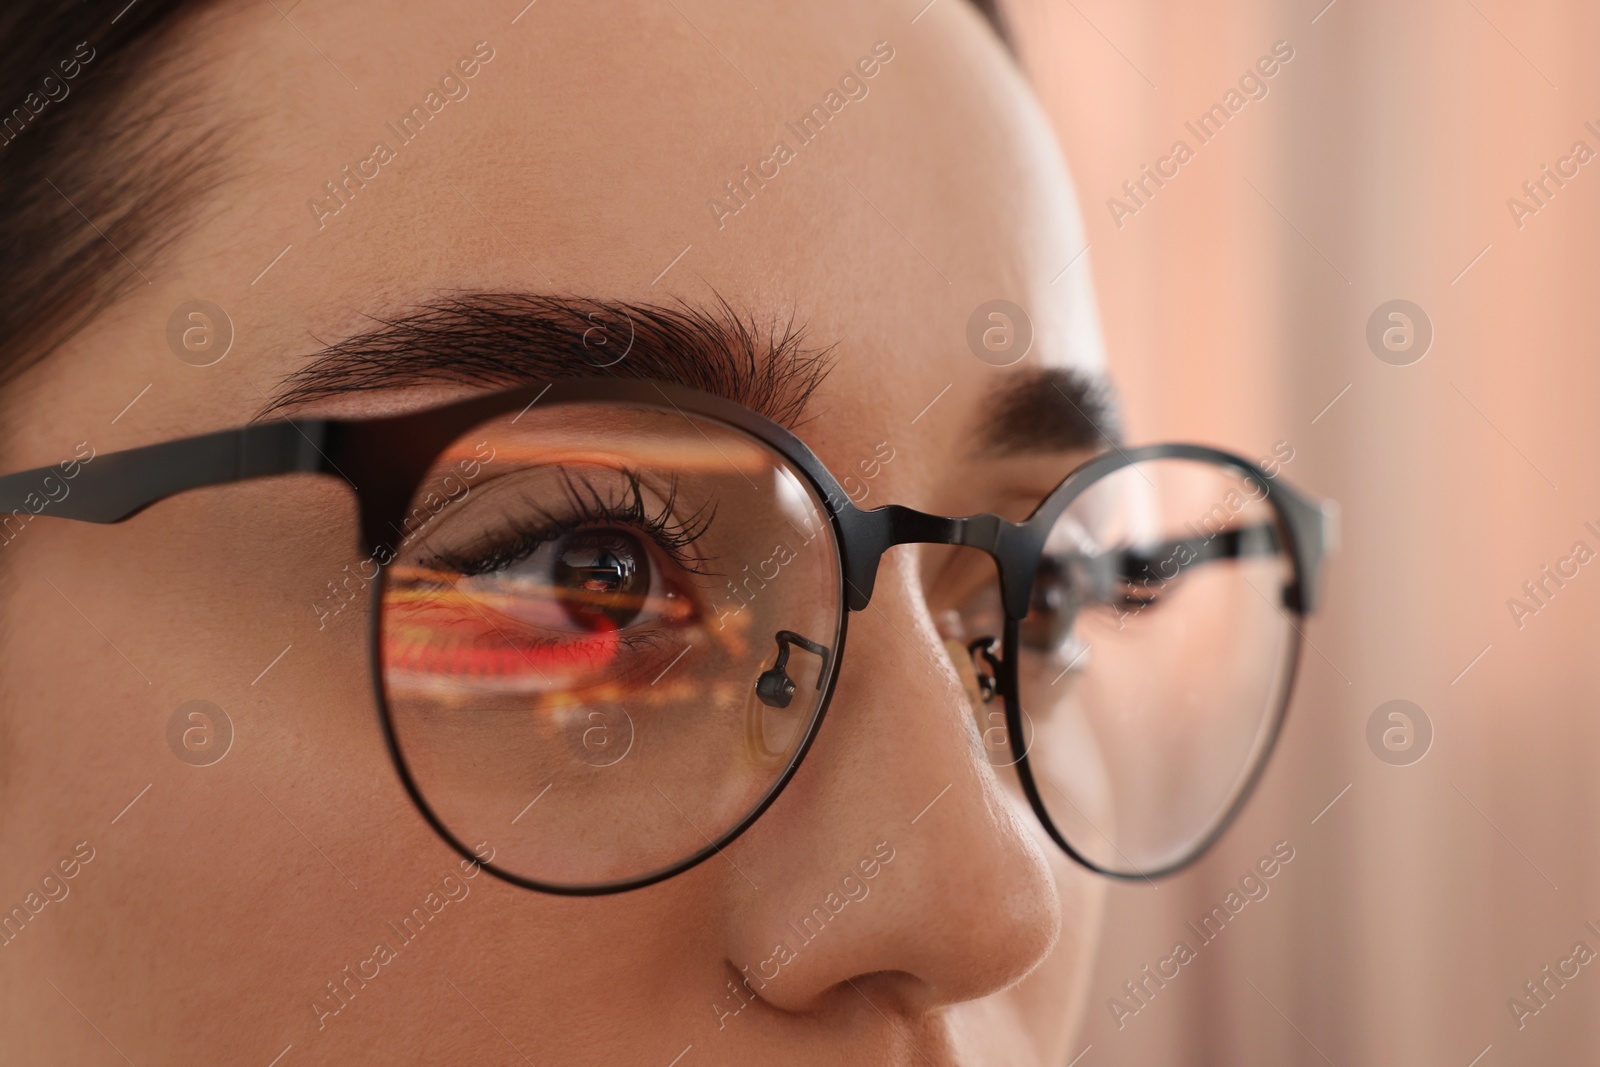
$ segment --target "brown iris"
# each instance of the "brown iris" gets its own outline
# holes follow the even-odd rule
[[[582,628],[593,631],[622,629],[639,616],[644,607],[651,583],[651,570],[647,550],[630,533],[613,528],[579,530],[565,536],[555,546],[552,583],[569,618]]]

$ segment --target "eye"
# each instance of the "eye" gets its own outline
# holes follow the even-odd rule
[[[667,583],[666,565],[655,560],[652,549],[637,532],[618,526],[584,526],[545,541],[521,558],[460,579],[459,591],[523,622],[534,623],[552,630],[592,634],[612,633],[652,621],[658,616],[673,614],[671,607],[680,594]]]
[[[1137,609],[1147,609],[1161,602],[1164,598],[1164,592],[1158,583],[1142,579],[1124,580],[1116,595],[1116,602],[1124,608]]]
[[[652,570],[647,551],[631,533],[615,529],[584,529],[567,535],[550,546],[551,586],[570,620],[586,630],[621,629],[638,618],[651,588]],[[535,552],[532,562],[540,566],[542,552]]]
[[[1186,579],[1186,571],[1194,562],[1167,545],[1158,545],[1142,551],[1123,549],[1113,554],[1111,598],[1120,606],[1135,611],[1146,610],[1166,600]]]

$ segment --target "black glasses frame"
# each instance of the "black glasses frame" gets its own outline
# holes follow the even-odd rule
[[[789,430],[737,403],[685,387],[638,380],[592,377],[565,379],[481,395],[417,412],[377,418],[299,418],[261,423],[102,455],[80,468],[69,495],[34,508],[47,479],[61,479],[55,466],[0,477],[0,515],[22,513],[96,523],[118,523],[179,492],[298,472],[342,478],[357,496],[362,546],[378,564],[369,634],[369,658],[383,736],[404,788],[427,822],[456,852],[510,883],[551,894],[589,896],[641,888],[691,869],[735,840],[766,811],[792,778],[820,730],[838,678],[849,614],[869,606],[881,557],[892,547],[908,544],[965,546],[984,552],[995,561],[1005,617],[995,690],[1005,695],[1007,727],[1023,792],[1051,838],[1080,864],[1114,878],[1146,878],[1171,872],[1193,861],[1226,829],[1253,790],[1280,730],[1298,658],[1298,641],[1266,744],[1237,799],[1207,837],[1177,861],[1160,869],[1131,873],[1105,869],[1087,859],[1058,831],[1038,790],[1027,758],[1017,668],[1020,622],[1028,614],[1031,592],[1049,531],[1061,513],[1093,483],[1126,466],[1154,459],[1190,459],[1230,468],[1256,486],[1275,509],[1295,573],[1283,590],[1283,610],[1302,617],[1315,608],[1321,567],[1334,538],[1333,514],[1239,456],[1197,444],[1159,444],[1105,452],[1070,472],[1024,522],[1014,523],[989,513],[948,518],[893,504],[862,511],[808,447]],[[839,625],[817,711],[788,765],[751,813],[699,851],[668,867],[625,881],[594,885],[565,885],[529,879],[486,860],[445,826],[415,783],[394,733],[383,677],[379,600],[415,493],[441,453],[471,428],[519,409],[587,401],[645,405],[719,422],[758,439],[803,475],[826,508],[833,529],[841,579]]]

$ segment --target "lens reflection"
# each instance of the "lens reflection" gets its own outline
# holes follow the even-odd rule
[[[382,592],[380,652],[388,722],[405,768],[429,809],[468,849],[490,842],[497,867],[550,886],[595,887],[645,878],[699,853],[746,818],[769,795],[812,729],[838,643],[841,585],[831,524],[805,479],[765,444],[718,422],[632,404],[579,404],[536,408],[475,427],[442,455],[419,489]]]

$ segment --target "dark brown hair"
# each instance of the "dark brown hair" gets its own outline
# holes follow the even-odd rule
[[[198,214],[192,209],[215,183],[221,136],[179,94],[192,83],[178,67],[173,78],[149,78],[152,67],[174,66],[162,50],[176,28],[208,4],[205,0],[95,0],[69,4],[14,0],[0,8],[0,339],[0,379],[8,379],[50,351],[129,290],[148,283],[152,266]]]
[[[8,380],[62,343],[126,293],[146,283],[161,254],[198,223],[206,196],[223,176],[218,168],[227,156],[220,127],[193,99],[195,63],[171,48],[176,31],[214,0],[84,0],[69,5],[53,0],[10,0],[0,5],[0,340],[0,381]],[[971,0],[1005,41],[1007,32],[994,0]]]

